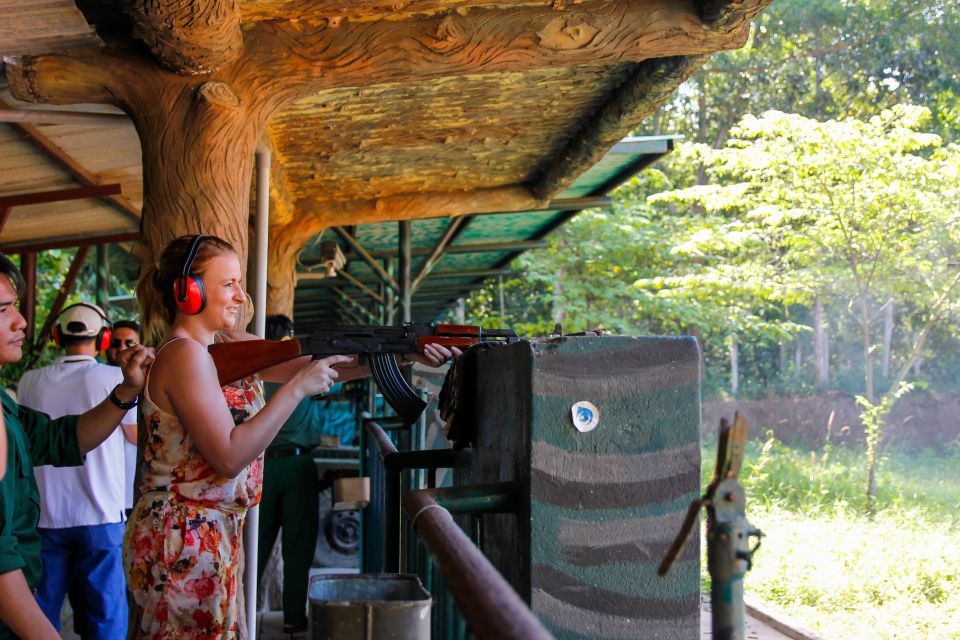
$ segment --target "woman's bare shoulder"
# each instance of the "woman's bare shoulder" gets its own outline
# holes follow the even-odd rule
[[[206,347],[200,343],[190,338],[183,337],[170,340],[158,349],[153,367],[157,373],[169,370],[180,370],[184,367],[212,366],[212,360]]]

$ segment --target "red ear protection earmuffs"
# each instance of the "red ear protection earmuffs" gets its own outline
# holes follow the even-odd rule
[[[94,339],[96,346],[98,352],[104,352],[109,348],[112,337],[112,333],[111,324],[106,315],[96,306],[81,302],[69,306],[63,309],[56,317],[52,331],[52,338],[56,346],[62,347],[64,342],[64,337],[61,330],[59,318],[70,309],[80,306],[86,307],[95,311],[103,319],[103,325],[97,334]]]
[[[184,260],[181,275],[174,283],[173,289],[175,302],[180,312],[186,315],[196,315],[203,311],[206,302],[204,289],[202,280],[191,272],[192,266],[202,243],[208,236],[199,233],[192,240]]]

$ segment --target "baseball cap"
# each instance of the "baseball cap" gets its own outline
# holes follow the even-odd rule
[[[98,306],[86,303],[72,305],[63,310],[58,318],[58,324],[62,336],[95,337],[107,324],[105,314]]]

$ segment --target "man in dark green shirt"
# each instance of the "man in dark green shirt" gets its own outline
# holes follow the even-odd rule
[[[319,444],[321,435],[340,435],[346,422],[353,422],[352,416],[327,406],[327,402],[306,397],[294,410],[265,451],[263,492],[260,508],[258,554],[258,578],[262,576],[278,534],[282,531],[282,546],[284,573],[282,593],[285,631],[294,632],[306,629],[307,619],[305,614],[309,573],[319,530],[318,496],[319,482],[311,451]],[[285,315],[267,317],[266,338],[276,340],[293,337],[293,323]],[[268,399],[280,385],[266,382],[264,387]]]
[[[43,614],[32,595],[42,572],[39,535],[37,529],[40,512],[40,500],[32,467],[42,465],[67,466],[83,464],[83,456],[98,446],[116,429],[143,389],[146,370],[153,358],[152,351],[139,345],[125,351],[120,357],[124,379],[103,402],[80,416],[66,416],[53,421],[45,414],[20,406],[4,391],[0,391],[0,400],[7,433],[7,472],[0,481],[0,640],[11,638],[59,639],[59,635]],[[21,360],[26,323],[17,306],[24,284],[22,276],[10,259],[0,253],[0,367]]]

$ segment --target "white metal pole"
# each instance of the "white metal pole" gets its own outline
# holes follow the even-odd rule
[[[257,207],[255,223],[256,243],[254,297],[254,333],[261,338],[265,337],[267,274],[267,258],[269,207],[270,151],[258,146],[256,153],[256,199]],[[248,636],[252,640],[256,640],[257,632],[257,578],[259,530],[259,505],[249,510],[246,521],[245,552],[246,561],[244,578]]]

